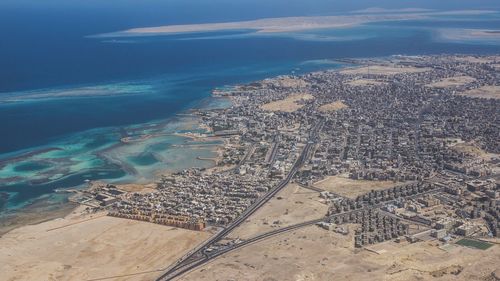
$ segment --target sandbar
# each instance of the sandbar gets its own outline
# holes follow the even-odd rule
[[[367,23],[389,21],[417,20],[424,19],[435,16],[450,15],[475,15],[493,13],[495,11],[483,10],[466,10],[444,11],[432,11],[420,9],[394,10],[387,10],[383,11],[375,9],[376,10],[361,11],[361,13],[350,13],[346,15],[318,16],[285,17],[275,18],[266,18],[244,21],[224,22],[193,24],[169,25],[150,27],[142,27],[109,33],[97,34],[89,37],[100,38],[135,36],[143,36],[175,34],[209,32],[236,30],[247,30],[254,31],[258,33],[281,33],[321,29],[342,28],[356,26]]]

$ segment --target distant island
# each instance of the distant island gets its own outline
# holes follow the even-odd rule
[[[271,18],[261,19],[246,21],[215,23],[190,24],[182,25],[169,25],[154,27],[147,27],[135,28],[116,32],[94,35],[89,37],[99,37],[104,38],[109,37],[148,36],[187,33],[208,32],[235,30],[252,30],[258,33],[281,33],[302,31],[318,29],[325,29],[349,27],[374,22],[414,20],[425,19],[439,16],[448,15],[473,15],[495,13],[495,11],[479,10],[447,11],[436,11],[420,10],[391,10],[359,11],[353,14],[347,15],[323,16],[295,17]]]

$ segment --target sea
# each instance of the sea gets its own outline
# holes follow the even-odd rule
[[[425,1],[415,3],[421,7],[438,10],[461,9],[486,9],[493,12],[487,14],[447,15],[419,20],[376,22],[336,29],[316,30],[275,34],[257,34],[251,30],[226,31],[139,37],[102,38],[94,35],[134,28],[163,25],[247,20],[270,17],[335,15],[348,14],[352,10],[381,5],[391,8],[402,8],[400,1],[366,1],[362,4],[336,3],[341,1],[222,1],[161,1],[151,0],[141,1],[49,0],[45,1],[1,0],[0,5],[0,162],[0,219],[12,218],[34,206],[58,206],[69,199],[60,190],[85,187],[89,180],[102,180],[112,183],[151,183],[164,171],[177,171],[191,167],[210,167],[213,163],[204,159],[216,157],[218,141],[196,143],[181,133],[203,133],[205,129],[188,113],[192,109],[213,108],[231,106],[227,100],[210,98],[211,90],[281,75],[294,75],[346,66],[338,59],[351,58],[382,57],[395,55],[462,54],[500,54],[500,40],[493,38],[468,38],[449,36],[469,29],[496,30],[500,29],[500,8],[496,1]]]

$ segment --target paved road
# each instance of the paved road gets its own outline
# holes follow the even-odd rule
[[[392,200],[390,201],[368,206],[358,209],[331,215],[331,216],[296,224],[271,231],[251,238],[224,248],[222,248],[214,252],[208,254],[206,253],[201,257],[185,264],[181,264],[165,274],[158,280],[171,280],[204,264],[226,253],[270,237],[276,235],[293,230],[318,223],[327,219],[331,219],[336,217],[364,211],[370,209],[378,209],[384,205],[396,200]],[[410,199],[416,198],[424,195],[441,191],[443,189],[440,188],[405,197],[405,198]],[[387,215],[394,215],[380,210],[382,212]],[[413,221],[407,221],[413,224],[419,224]]]
[[[222,255],[248,245],[270,237],[290,231],[315,224],[319,222],[323,221],[323,219],[317,219],[285,227],[262,234],[243,241],[222,249],[216,252],[212,253],[192,262],[176,269],[176,271],[161,280],[171,280],[184,274]]]
[[[231,232],[245,221],[254,213],[287,185],[292,179],[298,171],[301,166],[307,161],[310,151],[319,132],[323,125],[323,122],[319,122],[310,133],[309,136],[310,141],[307,143],[302,152],[289,173],[275,188],[258,199],[235,220],[225,228],[213,236],[200,246],[197,251],[191,251],[171,267],[161,276],[157,279],[158,281],[171,280],[173,275],[179,276],[175,273],[183,267],[185,261],[191,260],[203,255],[207,256],[206,251],[209,247],[226,237]]]

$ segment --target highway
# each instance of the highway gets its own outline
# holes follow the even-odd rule
[[[315,224],[324,220],[325,219],[317,219],[292,225],[271,231],[251,238],[222,249],[214,253],[209,254],[200,259],[196,260],[191,263],[185,265],[176,269],[176,271],[160,280],[171,280],[204,264],[222,255],[248,245],[270,237],[290,231]]]
[[[206,250],[211,246],[224,238],[237,227],[245,221],[254,213],[287,185],[288,185],[300,168],[307,160],[311,149],[318,134],[323,125],[323,122],[319,122],[309,134],[309,141],[305,146],[289,173],[277,186],[263,196],[258,199],[235,220],[225,228],[213,236],[200,246],[197,251],[192,251],[181,259],[175,263],[175,265],[171,267],[161,276],[157,279],[158,281],[171,280],[173,275],[178,276],[177,271],[184,267],[183,263],[189,260],[195,259],[196,256],[206,255]]]
[[[289,231],[297,229],[330,219],[330,220],[338,216],[348,215],[352,213],[356,213],[371,209],[377,209],[385,215],[395,216],[393,214],[380,210],[379,208],[387,204],[396,201],[394,200],[384,202],[373,205],[366,206],[362,208],[331,215],[323,218],[300,223],[292,225],[261,234],[251,238],[224,248],[222,248],[211,253],[204,252],[200,258],[194,259],[189,263],[179,264],[163,275],[159,280],[171,280],[204,264],[226,253],[270,237],[276,235]],[[429,194],[442,191],[442,188],[439,188],[431,190],[425,192],[405,197],[407,199],[412,199]],[[414,224],[422,225],[413,221],[401,220]]]

